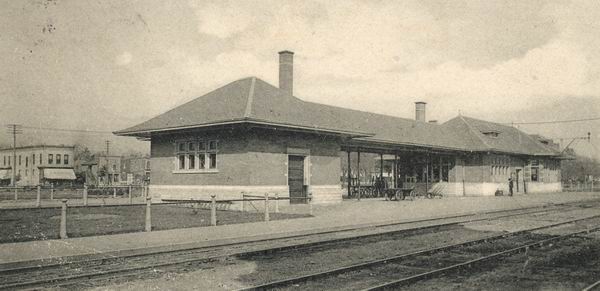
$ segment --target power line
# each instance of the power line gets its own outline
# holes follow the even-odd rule
[[[540,124],[546,124],[563,123],[582,122],[587,121],[591,121],[600,120],[600,117],[594,117],[590,118],[578,119],[562,120],[546,121],[526,122],[517,122],[505,123],[506,124],[517,125],[521,125]]]
[[[39,130],[47,130],[54,131],[69,132],[88,133],[108,134],[114,134],[110,131],[88,130],[72,129],[57,128],[47,127],[40,127],[26,126],[22,126],[22,128],[32,129]]]

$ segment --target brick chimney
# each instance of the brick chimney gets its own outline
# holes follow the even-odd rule
[[[422,122],[426,122],[426,102],[415,102],[415,120],[418,121]]]
[[[294,53],[290,51],[285,50],[279,52],[279,88],[285,91],[290,95],[293,95],[293,57]]]

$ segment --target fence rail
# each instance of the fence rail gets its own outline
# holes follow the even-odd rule
[[[97,187],[89,187],[85,185],[82,187],[57,187],[51,186],[40,185],[36,186],[0,187],[0,200],[31,201],[35,200],[38,208],[42,201],[62,199],[81,199],[86,205],[89,198],[107,198],[112,196],[112,198],[127,198],[131,201],[135,197],[148,197],[148,185],[125,185]]]
[[[100,234],[128,231],[149,231],[156,230],[154,223],[158,224],[158,229],[165,229],[165,225],[169,224],[173,228],[208,226],[215,226],[223,224],[248,222],[253,221],[270,221],[273,214],[278,219],[289,217],[306,217],[306,208],[296,209],[289,213],[280,214],[279,201],[289,201],[291,197],[280,197],[276,194],[260,196],[241,193],[241,198],[235,199],[220,199],[215,195],[211,195],[211,199],[202,199],[168,200],[153,203],[151,198],[147,197],[142,201],[138,201],[134,204],[122,204],[100,205],[75,203],[69,199],[58,199],[52,204],[47,204],[42,208],[35,207],[19,208],[0,208],[0,218],[5,217],[15,218],[26,221],[17,225],[26,224],[36,220],[53,233],[59,238],[66,239],[72,235],[80,237],[82,232],[102,233]],[[243,204],[246,203],[257,203],[261,206],[256,208],[257,212],[247,211],[235,211],[219,208],[218,205],[229,204]],[[113,219],[117,219],[117,215],[124,221],[118,223],[119,227],[115,229]],[[312,215],[312,202],[309,215]],[[196,219],[194,214],[199,215]],[[211,211],[206,211],[207,207]],[[31,227],[37,229],[41,227]]]
[[[600,182],[596,181],[588,181],[582,182],[578,181],[575,181],[571,182],[562,182],[562,188],[564,192],[600,192]]]

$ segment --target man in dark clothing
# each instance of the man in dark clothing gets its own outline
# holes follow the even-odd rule
[[[509,184],[509,196],[513,196],[513,180],[512,176],[511,177],[510,176],[508,180]]]

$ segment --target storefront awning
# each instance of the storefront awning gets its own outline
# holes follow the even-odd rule
[[[11,170],[9,169],[0,169],[0,180],[11,179]]]
[[[59,180],[75,180],[76,178],[75,174],[73,170],[74,169],[50,169],[46,168],[48,169],[44,169],[44,178],[46,179]]]

